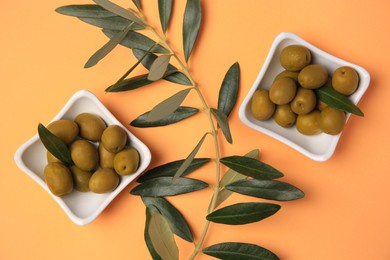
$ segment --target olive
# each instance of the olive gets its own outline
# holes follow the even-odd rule
[[[307,114],[297,116],[296,125],[297,130],[301,133],[305,135],[315,135],[321,133],[320,122],[321,113],[317,110],[315,110]]]
[[[118,185],[119,183],[119,177],[117,173],[115,173],[113,169],[109,168],[100,168],[95,172],[94,172],[89,182],[89,190],[95,193],[105,193],[113,191]]]
[[[69,144],[74,141],[79,132],[79,128],[77,124],[74,121],[65,119],[61,119],[51,122],[47,127],[47,129],[52,133],[62,140],[65,144]]]
[[[332,135],[336,135],[340,133],[343,129],[345,125],[346,121],[346,116],[344,112],[329,106],[323,110],[321,111],[319,124],[322,131],[328,134]]]
[[[130,147],[123,150],[117,153],[114,158],[114,168],[117,173],[122,176],[127,175],[133,173],[137,170],[139,163],[139,155],[138,151],[134,148]]]
[[[316,106],[318,110],[322,111],[323,110],[327,107],[328,107],[328,104],[327,104],[321,100],[319,99],[317,99],[317,106]]]
[[[85,140],[81,139],[83,140],[77,140],[71,144],[70,148],[71,158],[75,165],[79,168],[85,171],[89,171],[93,170],[96,166],[98,162],[98,158],[99,159],[97,150],[94,145],[89,142],[90,141]]]
[[[70,171],[64,164],[56,162],[54,162],[46,165],[44,169],[44,178],[47,185],[50,191],[56,196],[62,196],[68,194],[72,191],[73,187],[73,182],[72,175]]]
[[[114,168],[114,161],[115,153],[112,153],[106,150],[102,144],[103,143],[99,143],[98,149],[99,155],[99,161],[100,167],[105,168]]]
[[[282,78],[275,80],[271,87],[269,91],[269,95],[270,99],[274,104],[281,105],[289,103],[295,96],[296,92],[296,84],[294,80],[288,77],[282,77]]]
[[[74,165],[73,164],[70,168],[70,169],[72,173],[74,184],[74,188],[79,191],[82,192],[88,192],[89,190],[89,181],[92,175],[93,174],[89,171],[86,171],[82,170],[76,166]]]
[[[328,73],[327,69],[323,66],[318,64],[312,64],[303,68],[300,72],[298,76],[298,81],[300,85],[304,88],[309,89],[314,89],[318,88],[322,86],[327,82],[328,78]]]
[[[102,118],[97,115],[90,113],[82,113],[78,115],[77,115],[75,119],[75,121],[78,125],[80,129],[80,136],[85,139],[92,141],[99,141],[101,138],[103,132],[106,127],[106,125]]]
[[[47,160],[48,163],[55,162],[62,163],[62,161],[57,158],[51,153],[48,151],[47,152],[47,156],[46,154]]]
[[[106,150],[112,153],[116,153],[120,151],[125,147],[127,140],[127,134],[125,130],[121,127],[118,125],[111,125],[105,129],[102,135],[102,141],[101,139],[102,144]]]
[[[317,99],[315,94],[313,90],[301,88],[299,88],[297,93],[293,100],[291,101],[290,105],[293,112],[297,114],[306,114],[310,112],[315,108]]]
[[[293,112],[289,104],[286,104],[282,105],[278,105],[273,116],[273,118],[277,124],[285,128],[288,128],[294,125],[296,120],[297,115]]]
[[[266,120],[270,118],[273,114],[275,109],[275,104],[270,100],[269,95],[269,90],[260,89],[255,91],[252,97],[251,102],[251,112],[254,117],[258,120]]]
[[[344,66],[337,69],[336,69],[332,77],[332,85],[335,90],[347,96],[353,94],[356,90],[358,86],[359,81],[359,77],[357,72],[356,71],[356,70],[348,66]]]
[[[274,78],[274,82],[275,81],[278,79],[285,77],[291,78],[292,79],[296,82],[298,82],[298,78],[299,72],[296,72],[285,70],[281,72]]]
[[[292,71],[298,71],[302,69],[309,64],[310,64],[311,60],[311,54],[309,50],[305,47],[301,45],[289,45],[282,50],[280,56],[280,62],[283,67],[287,70]]]

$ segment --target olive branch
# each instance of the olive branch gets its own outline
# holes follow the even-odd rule
[[[184,86],[184,88],[161,102],[148,111],[133,120],[130,124],[135,127],[156,127],[169,125],[186,119],[202,111],[208,120],[210,128],[201,138],[186,158],[161,165],[149,170],[138,179],[139,184],[129,193],[140,196],[146,207],[146,219],[144,237],[146,244],[153,259],[178,259],[179,251],[175,241],[175,235],[194,244],[194,250],[188,259],[194,259],[200,252],[221,259],[278,259],[277,255],[261,246],[240,242],[225,242],[205,247],[203,246],[210,223],[233,225],[247,224],[259,221],[273,215],[280,209],[280,205],[267,202],[256,202],[240,203],[218,208],[233,192],[267,200],[282,201],[295,200],[304,197],[304,193],[293,185],[275,180],[284,176],[279,170],[259,160],[259,149],[253,150],[243,156],[232,156],[222,157],[218,135],[221,131],[228,143],[232,144],[233,140],[229,126],[228,118],[236,103],[239,89],[240,69],[237,62],[230,66],[219,89],[218,108],[213,108],[208,104],[199,86],[190,73],[188,63],[201,26],[202,12],[200,0],[187,0],[184,12],[183,29],[183,49],[185,61],[181,60],[178,55],[170,46],[166,38],[174,0],[159,0],[158,4],[162,35],[150,25],[144,14],[140,0],[132,0],[134,7],[127,9],[107,0],[94,0],[95,4],[63,6],[55,10],[59,13],[76,17],[82,21],[101,28],[103,33],[109,38],[108,42],[92,55],[85,65],[86,68],[94,66],[119,44],[131,49],[137,61],[123,76],[112,85],[106,88],[106,92],[121,92],[136,89],[163,80]],[[213,194],[206,215],[204,228],[199,238],[196,240],[185,218],[165,197],[193,192],[210,187],[208,183],[186,176],[210,162],[215,162],[215,182],[212,186]],[[196,158],[197,154],[207,137],[213,138],[215,158]],[[200,108],[181,105],[191,91],[196,93],[202,105]],[[129,77],[132,71],[141,64],[147,69],[148,73]],[[153,36],[148,38],[142,31],[149,31]],[[222,165],[229,168],[223,175]],[[172,65],[173,60],[178,67]]]

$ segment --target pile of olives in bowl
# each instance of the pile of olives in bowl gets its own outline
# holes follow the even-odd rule
[[[273,119],[280,127],[289,128],[295,126],[300,133],[306,135],[315,135],[321,133],[325,133],[331,135],[338,135],[344,128],[346,121],[346,116],[345,112],[332,107],[319,100],[316,94],[315,90],[326,85],[331,87],[338,92],[346,96],[353,94],[358,88],[359,80],[359,76],[357,72],[354,68],[347,66],[338,67],[331,75],[326,68],[320,64],[313,64],[311,52],[307,47],[297,44],[285,46],[279,56],[280,65],[285,69],[275,77],[269,90],[265,89],[257,89],[251,98],[250,107],[251,112],[254,118],[263,121]]]
[[[102,118],[97,115],[90,113],[82,113],[76,116],[74,120],[64,119],[55,120],[48,125],[47,129],[65,143],[69,149],[70,154],[73,164],[68,166],[48,151],[47,152],[47,164],[44,169],[44,177],[45,181],[53,195],[62,196],[71,193],[74,189],[80,192],[108,193],[116,189],[120,182],[121,176],[129,175],[133,173],[138,169],[140,160],[139,152],[133,147],[131,147],[129,138],[125,130],[120,125],[106,125]]]

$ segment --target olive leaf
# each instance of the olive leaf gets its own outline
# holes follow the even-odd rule
[[[95,65],[109,53],[122,41],[129,31],[130,29],[130,24],[127,28],[122,31],[119,32],[113,37],[102,47],[91,56],[85,65],[84,68],[89,68]]]
[[[279,178],[285,176],[281,172],[269,165],[260,161],[255,159],[242,156],[231,156],[225,157],[220,159],[221,163],[234,170],[238,172],[247,176],[252,177],[256,179],[270,179]]]
[[[152,49],[153,52],[158,53],[167,53],[168,51],[163,47],[148,37],[142,34],[133,31],[129,31],[128,33],[120,43],[122,45],[128,48],[133,49],[141,49],[147,51],[154,45],[156,46]],[[110,38],[114,37],[118,32],[119,31],[115,30],[104,29],[102,30],[105,35]]]
[[[260,198],[271,200],[282,201],[287,201],[299,199],[304,197],[304,193],[299,189],[290,184],[283,182],[272,180],[242,179],[229,184],[225,188],[231,191],[250,196]]]
[[[222,208],[211,213],[205,218],[208,220],[217,223],[233,225],[238,225],[251,223],[259,221],[268,217],[276,213],[280,209],[280,205],[269,203],[248,202],[250,203],[239,203]]]
[[[156,178],[153,178],[141,183],[129,192],[133,195],[139,195],[149,197],[156,197],[173,196],[200,190],[205,188],[209,186],[208,183],[198,180],[189,178],[185,178],[181,177],[177,179],[173,182],[171,177],[160,177]]]
[[[185,59],[187,62],[192,52],[195,42],[196,42],[201,23],[202,17],[202,11],[200,3],[200,0],[187,0],[184,16],[183,25],[183,46]]]
[[[146,121],[151,122],[160,120],[168,116],[177,110],[188,94],[190,92],[191,88],[187,88],[176,93],[170,97],[161,102],[154,107],[152,109],[148,114]]]
[[[162,56],[158,56],[152,64],[148,75],[148,79],[152,81],[156,81],[162,78],[167,70],[171,56],[172,55],[160,55]]]
[[[171,162],[161,165],[149,170],[142,175],[137,179],[137,182],[141,183],[150,179],[158,177],[173,177],[174,175],[183,163],[186,160],[182,159],[184,160],[179,160]],[[183,177],[198,169],[208,163],[212,159],[208,158],[196,158],[192,160],[192,161],[185,171],[183,172],[182,177]]]
[[[235,62],[229,69],[225,76],[220,89],[218,100],[218,110],[222,112],[228,117],[236,103],[238,94],[240,75],[240,68],[238,62]]]
[[[221,179],[220,184],[221,190],[218,192],[216,202],[214,207],[216,208],[217,207],[229,197],[233,192],[229,190],[224,188],[227,185],[233,182],[247,178],[248,177],[235,171],[231,169],[228,169]],[[259,158],[259,150],[255,149],[244,155],[246,157],[248,157],[253,158],[258,160]],[[211,208],[211,204],[210,202],[209,211],[213,210]]]
[[[170,71],[176,71],[176,72],[164,77],[165,80],[175,83],[183,85],[191,85],[191,81],[181,72],[174,66],[170,64],[169,63],[167,70]],[[147,55],[142,61],[143,66],[147,69],[150,70],[150,68],[153,63],[157,57],[158,56],[152,53],[147,53]],[[136,58],[139,59],[145,55],[145,51],[143,50],[137,49],[133,49],[133,53]]]
[[[178,122],[192,116],[200,111],[198,110],[200,109],[190,107],[180,106],[171,114],[163,119],[151,122],[145,121],[148,116],[149,112],[147,112],[141,115],[135,119],[130,123],[131,126],[143,128],[148,127],[155,127],[164,126]]]
[[[279,257],[269,250],[257,245],[253,244],[237,242],[224,242],[226,243],[221,243],[210,246],[203,249],[202,252],[207,255],[212,256],[219,259],[232,260],[279,260]]]
[[[168,222],[171,229],[173,233],[174,233],[185,240],[189,242],[193,242],[194,238],[189,226],[187,222],[179,211],[168,201],[164,198],[141,197],[144,203],[148,207],[152,206],[157,208],[159,212],[163,215]]]
[[[132,0],[132,1],[139,11],[140,10],[143,8],[141,8],[141,4],[140,0]]]
[[[133,21],[138,24],[143,25],[144,25],[144,23],[138,16],[126,9],[110,1],[106,0],[93,0],[94,2],[102,7],[107,10],[117,15],[129,20]]]
[[[68,165],[72,164],[72,160],[71,157],[70,152],[66,144],[59,138],[48,130],[45,126],[40,123],[39,122],[38,129],[38,134],[41,141],[47,150],[53,155],[64,163]]]
[[[354,114],[360,116],[364,116],[364,113],[347,97],[333,89],[330,85],[326,85],[320,88],[316,89],[315,90],[316,94],[319,99],[330,106],[340,110]]]
[[[192,151],[184,161],[175,174],[173,178],[173,181],[176,181],[187,169],[191,164],[194,159],[194,158],[202,145],[207,135],[207,134],[208,133],[204,134],[198,143]]]
[[[233,142],[229,126],[228,121],[226,114],[215,109],[211,109],[212,114],[214,115],[217,121],[219,126],[220,126],[225,137],[227,141],[231,144]]]
[[[165,34],[170,20],[172,8],[173,0],[158,0],[158,4],[160,20],[163,32]]]
[[[151,215],[148,230],[149,235],[154,249],[162,259],[167,260],[175,260],[179,259],[179,251],[177,246],[172,232],[166,219],[158,212],[154,211]]]
[[[86,4],[82,5],[69,5],[60,7],[54,10],[57,12],[64,15],[72,16],[76,17],[93,18],[102,18],[113,17],[118,16],[114,13],[109,11],[98,5],[92,4]]]
[[[92,17],[78,17],[80,20],[91,25],[97,26],[97,27],[105,29],[115,30],[119,30],[119,31],[123,30],[130,25],[130,30],[141,30],[145,28],[144,26],[137,24],[122,17],[118,16],[111,16],[113,17],[94,18],[96,17],[90,18]]]
[[[153,260],[162,260],[162,259],[159,255],[154,248],[152,241],[149,234],[149,227],[152,213],[158,211],[158,209],[153,206],[148,206],[150,207],[146,207],[146,219],[144,233],[144,239],[148,249],[151,255]]]

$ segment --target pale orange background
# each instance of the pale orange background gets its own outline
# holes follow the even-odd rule
[[[190,63],[190,69],[210,105],[216,107],[219,87],[227,68],[236,61],[240,62],[242,80],[238,103],[231,116],[230,124],[234,142],[231,146],[221,138],[223,156],[242,154],[258,147],[261,151],[263,160],[285,173],[283,180],[295,185],[306,193],[306,197],[298,201],[281,203],[282,209],[275,215],[261,222],[242,226],[211,225],[205,245],[228,241],[239,241],[259,244],[275,252],[283,259],[295,260],[324,259],[390,259],[390,195],[389,144],[390,120],[388,119],[390,91],[389,55],[390,37],[389,1],[340,1],[202,0],[204,16],[200,37]],[[55,116],[72,94],[81,89],[87,89],[95,93],[120,121],[125,125],[163,99],[181,89],[178,85],[163,83],[123,94],[105,94],[104,89],[120,77],[135,61],[129,49],[119,47],[93,69],[82,69],[86,60],[108,40],[97,28],[53,12],[56,7],[69,4],[92,3],[86,0],[52,1],[3,1],[0,19],[1,49],[0,67],[1,79],[0,109],[1,113],[0,194],[0,259],[150,259],[143,237],[145,209],[139,197],[127,194],[136,185],[130,184],[92,224],[81,227],[72,223],[56,202],[38,185],[15,165],[13,157],[17,148],[35,134],[38,122],[47,123]],[[325,51],[367,69],[371,75],[371,85],[359,104],[365,114],[364,118],[351,116],[333,157],[326,162],[315,162],[280,142],[244,126],[238,118],[238,107],[253,83],[263,64],[274,38],[282,31],[293,32]],[[190,119],[169,127],[148,129],[127,127],[151,148],[153,158],[150,167],[186,157],[208,127],[204,115],[200,114]],[[200,235],[212,190],[204,190],[199,192],[170,199],[183,213],[191,225],[197,240]],[[181,23],[185,1],[177,0],[168,36],[173,47],[178,52],[182,51]],[[156,1],[143,1],[147,17],[160,29]],[[213,184],[215,167],[211,164],[193,175]],[[192,251],[193,245],[177,238],[181,259],[186,259]],[[208,138],[198,156],[214,156],[212,141]],[[201,105],[194,94],[190,94],[185,104],[195,106]],[[249,201],[248,197],[233,195],[229,203]],[[131,1],[121,1],[122,6],[130,6]],[[197,259],[210,259],[201,254]],[[145,71],[139,68],[136,73]]]

